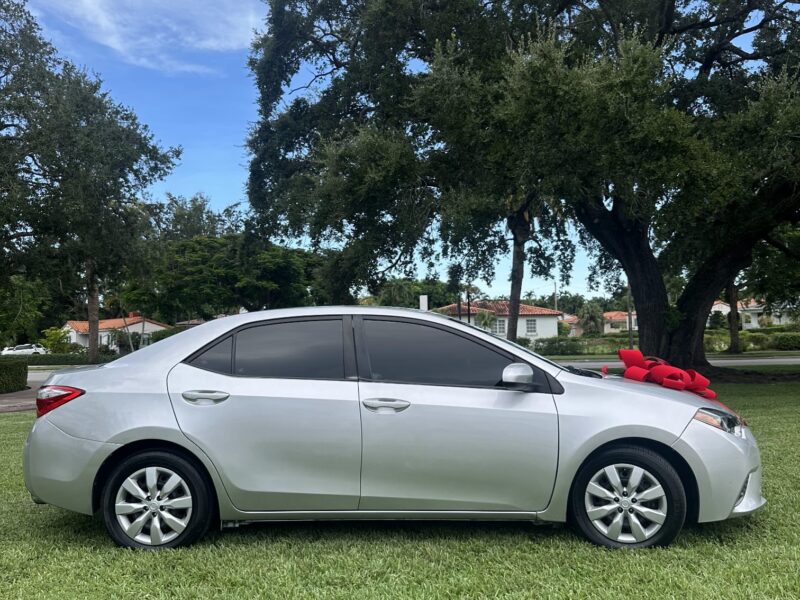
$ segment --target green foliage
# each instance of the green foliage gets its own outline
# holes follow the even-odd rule
[[[40,344],[46,348],[52,353],[59,354],[59,353],[64,354],[69,353],[72,345],[69,340],[69,336],[68,332],[61,328],[55,327],[42,330],[42,336],[39,341]]]
[[[570,324],[563,321],[558,321],[557,325],[558,331],[558,338],[564,338],[568,337],[571,330]]]
[[[21,360],[28,365],[37,366],[80,365],[107,363],[114,360],[119,357],[116,353],[112,353],[106,348],[100,353],[97,361],[91,361],[88,356],[84,347],[83,352],[72,352],[65,354],[46,354],[15,356],[6,356],[0,357],[0,362],[7,360],[16,359]]]
[[[13,275],[6,279],[0,278],[0,345],[14,344],[21,335],[31,339],[35,339],[38,324],[43,315],[43,309],[47,306],[48,294],[45,286],[39,280],[31,280],[19,275]]]
[[[495,313],[488,311],[478,311],[475,316],[475,323],[477,326],[489,331],[496,321],[496,317]],[[528,344],[531,342],[528,338],[517,338],[516,342],[521,345],[525,345],[523,340],[527,340]]]
[[[390,279],[380,286],[377,296],[378,305],[414,308],[419,308],[419,297],[427,294],[429,307],[433,309],[457,302],[458,294],[449,290],[447,283],[432,278],[418,280],[403,278]]]
[[[712,311],[709,319],[708,328],[713,330],[726,328],[728,325],[726,317],[721,312],[717,311]]]
[[[777,333],[772,336],[771,344],[774,349],[779,350],[800,350],[800,333]]]
[[[187,330],[188,327],[179,326],[175,326],[167,329],[156,331],[151,334],[151,343],[157,342],[172,336]]]
[[[0,361],[0,394],[13,392],[21,390],[25,388],[27,383],[27,361],[3,357]]]
[[[602,333],[604,328],[603,308],[597,300],[592,300],[581,306],[577,315],[583,329],[584,335],[598,335]]]
[[[525,348],[531,348],[532,346],[532,341],[530,338],[526,337],[519,337],[516,339],[516,343],[521,346]]]
[[[771,336],[760,332],[750,332],[744,331],[740,333],[740,341],[742,346],[745,351],[760,350],[768,350],[771,346]]]
[[[533,341],[532,349],[539,354],[552,356],[565,355],[573,355],[584,354],[586,346],[573,338],[563,339],[565,338],[541,338]]]

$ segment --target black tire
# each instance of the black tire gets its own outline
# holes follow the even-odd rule
[[[572,523],[582,535],[595,544],[610,548],[640,548],[669,545],[682,529],[686,517],[687,503],[684,487],[678,474],[669,462],[657,452],[639,446],[625,446],[607,449],[590,458],[580,469],[574,481],[570,496],[570,515]],[[622,542],[608,537],[595,526],[587,513],[585,494],[588,486],[595,474],[610,465],[632,465],[643,469],[651,474],[662,487],[666,501],[666,517],[660,528],[647,539],[643,541]],[[635,504],[632,508],[624,509],[620,512],[635,510]],[[630,521],[627,521],[628,531],[632,531]],[[613,519],[616,515],[612,512],[607,519]],[[606,500],[610,505],[615,500]]]
[[[212,490],[196,466],[181,456],[161,450],[153,450],[139,453],[125,459],[112,470],[103,487],[101,499],[101,509],[105,526],[112,539],[120,546],[143,549],[155,550],[189,545],[197,541],[207,533],[215,513]],[[142,543],[128,536],[117,519],[115,506],[117,493],[125,480],[136,472],[149,467],[155,467],[172,471],[182,479],[191,496],[192,506],[185,529],[172,539],[157,545]]]

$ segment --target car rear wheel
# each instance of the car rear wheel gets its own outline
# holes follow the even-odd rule
[[[570,502],[571,515],[575,525],[584,536],[596,544],[612,548],[637,548],[670,544],[681,530],[686,517],[686,495],[680,477],[668,461],[653,450],[632,446],[609,449],[590,459],[579,471],[573,486]]]
[[[107,479],[102,494],[102,507],[104,522],[109,533],[116,543],[122,546],[150,549],[169,548],[191,544],[201,538],[208,530],[213,515],[211,492],[202,475],[193,464],[181,457],[164,451],[147,451],[127,458],[116,467]]]

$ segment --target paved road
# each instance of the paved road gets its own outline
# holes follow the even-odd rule
[[[763,357],[743,358],[739,359],[735,358],[713,358],[708,361],[714,366],[725,367],[741,367],[765,365],[800,365],[800,356],[788,356],[786,357]],[[580,360],[558,361],[556,358],[555,361],[561,364],[592,369],[596,369],[606,365],[610,368],[623,368],[622,362],[618,360]]]
[[[0,394],[0,413],[28,410],[33,410],[35,407],[36,392],[41,385],[50,375],[53,372],[49,370],[30,370],[28,374],[28,389],[13,393],[7,394]]]

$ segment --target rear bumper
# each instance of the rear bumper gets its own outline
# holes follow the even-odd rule
[[[85,514],[92,514],[92,491],[95,476],[101,464],[119,446],[115,444],[103,443],[71,436],[52,424],[46,416],[36,420],[25,443],[23,451],[23,467],[25,484],[34,502],[45,503]]]
[[[673,446],[687,461],[696,478],[699,497],[698,522],[718,521],[733,517],[751,514],[765,505],[766,501],[762,495],[762,468],[759,450],[751,430],[745,427],[741,437],[730,434],[693,420]]]

